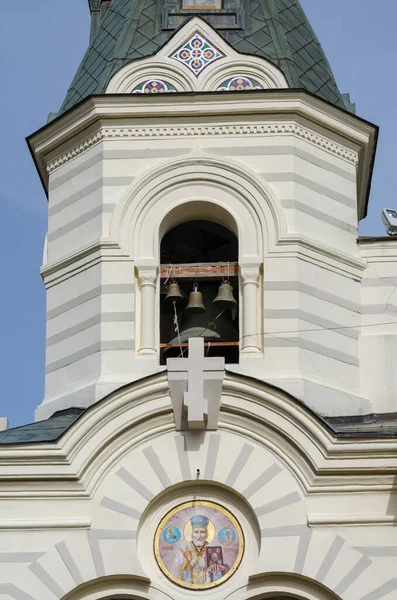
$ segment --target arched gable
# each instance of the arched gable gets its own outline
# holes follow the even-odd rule
[[[24,549],[21,566],[0,589],[13,599],[51,600],[65,598],[69,600],[95,600],[119,596],[140,599],[185,598],[187,593],[160,577],[153,553],[153,533],[168,509],[192,497],[214,500],[234,513],[244,530],[246,551],[238,571],[220,587],[221,597],[235,600],[260,599],[284,594],[296,600],[363,600],[368,589],[381,600],[383,590],[393,589],[393,585],[362,550],[349,541],[347,531],[313,526],[309,523],[311,500],[317,491],[337,498],[345,477],[353,486],[355,469],[354,457],[362,452],[360,487],[364,490],[365,478],[375,477],[373,465],[378,459],[381,448],[363,440],[352,445],[337,440],[316,415],[282,391],[249,378],[226,373],[218,431],[190,434],[175,431],[166,375],[160,374],[123,387],[87,410],[57,444],[23,447],[23,466],[16,447],[7,456],[8,464],[18,462],[17,481],[37,480],[44,458],[52,464],[51,481],[56,482],[56,496],[46,503],[49,527],[53,520],[52,511],[70,508],[91,515],[90,524],[83,526],[58,519],[56,534],[46,531],[44,520],[35,534],[35,552]],[[52,489],[49,479],[42,491],[44,500]],[[12,557],[18,562],[18,551]]]

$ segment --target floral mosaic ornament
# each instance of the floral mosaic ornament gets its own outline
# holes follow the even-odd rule
[[[259,89],[263,89],[263,86],[257,81],[253,79],[243,76],[239,76],[227,80],[222,83],[219,87],[217,91],[239,91]]]
[[[162,80],[152,79],[142,83],[135,88],[131,93],[138,94],[152,94],[174,92],[178,91],[173,85],[168,82]]]
[[[197,76],[211,63],[225,56],[221,53],[204,38],[200,34],[196,33],[196,34],[170,57],[177,60],[181,63],[185,65]]]

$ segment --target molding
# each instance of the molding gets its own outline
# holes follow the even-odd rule
[[[102,401],[90,407],[57,443],[17,444],[0,447],[0,498],[31,497],[55,497],[59,499],[87,498],[93,494],[112,464],[132,448],[157,436],[176,432],[169,394],[167,373],[163,372],[127,385],[110,394]],[[224,380],[219,429],[242,437],[246,443],[254,441],[267,448],[287,465],[307,494],[334,494],[339,497],[342,492],[366,492],[390,494],[391,490],[397,491],[396,472],[397,440],[377,438],[349,440],[335,438],[330,430],[303,405],[281,390],[256,380],[227,372]],[[49,466],[43,475],[43,464]]]
[[[77,274],[102,262],[117,260],[132,262],[131,258],[122,252],[119,245],[108,238],[100,238],[78,248],[69,254],[47,263],[42,266],[40,272],[47,289]]]
[[[356,513],[354,514],[329,514],[323,515],[319,514],[313,515],[308,514],[307,521],[309,527],[343,527],[366,526],[397,525],[397,517],[390,515],[364,514],[362,515]]]
[[[145,127],[104,127],[99,130],[66,152],[51,160],[47,165],[47,172],[51,174],[63,165],[104,140],[122,139],[128,141],[136,139],[149,138],[220,136],[258,136],[279,134],[294,135],[310,142],[345,160],[356,167],[358,163],[358,153],[347,148],[338,143],[304,127],[291,122],[280,122],[280,123],[232,125],[173,126]]]
[[[20,520],[0,520],[0,531],[9,530],[41,530],[45,529],[56,530],[64,529],[71,530],[81,529],[86,530],[90,529],[91,523],[91,518],[77,518],[73,519],[42,519]]]
[[[278,249],[286,255],[291,255],[291,250],[287,247],[296,245],[298,249],[294,250],[294,254],[299,255],[313,264],[319,265],[321,268],[328,269],[341,275],[358,281],[362,280],[363,273],[367,267],[366,261],[353,255],[345,253],[326,245],[318,243],[320,242],[304,235],[286,234],[277,243]],[[336,265],[329,261],[337,261]]]
[[[247,600],[256,600],[259,598],[293,598],[309,600],[341,600],[341,597],[327,587],[322,583],[298,572],[294,573],[288,572],[266,572],[254,574],[249,577],[247,590],[244,595]],[[240,598],[239,589],[228,596],[228,600],[236,600]]]
[[[228,94],[221,92],[199,92],[153,95],[127,94],[107,94],[89,97],[70,111],[59,117],[28,138],[28,142],[44,185],[48,189],[49,175],[47,165],[53,170],[65,160],[70,152],[80,153],[100,141],[102,134],[101,123],[109,139],[132,135],[142,139],[170,135],[175,139],[179,136],[222,135],[239,135],[266,134],[271,127],[275,127],[273,135],[294,134],[293,128],[297,126],[296,135],[354,165],[358,178],[358,214],[361,219],[366,211],[368,186],[370,182],[372,162],[377,140],[377,127],[302,90],[286,89],[268,89]],[[285,120],[285,124],[273,124],[274,119]],[[189,120],[196,125],[189,127],[185,125]],[[61,147],[70,149],[59,155]],[[164,122],[170,123],[174,126],[164,128]],[[113,122],[117,127],[111,128]]]
[[[78,144],[66,152],[50,162],[47,166],[47,171],[50,175],[54,171],[60,166],[68,162],[99,143],[103,138],[103,130],[98,130],[97,132],[88,137],[83,141]],[[102,160],[99,156],[98,161]]]

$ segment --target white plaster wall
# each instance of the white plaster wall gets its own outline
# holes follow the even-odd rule
[[[397,240],[391,239],[384,241],[367,241],[363,239],[360,244],[360,253],[367,263],[367,267],[362,283],[362,335],[360,341],[360,354],[362,367],[362,377],[363,387],[368,395],[373,398],[374,412],[396,412],[397,408],[396,390],[397,380],[395,365],[397,348]]]
[[[393,465],[393,452],[389,441],[374,440],[353,444],[337,442],[308,414],[286,398],[246,385],[233,391],[236,381],[229,377],[223,394],[219,428],[216,432],[175,432],[169,395],[159,379],[144,384],[140,392],[132,387],[97,406],[80,420],[65,437],[61,444],[28,450],[25,460],[32,460],[34,451],[49,452],[41,464],[34,467],[24,493],[14,485],[16,502],[7,500],[8,483],[0,491],[1,520],[0,595],[11,598],[60,599],[80,585],[97,579],[109,589],[104,577],[130,577],[128,584],[131,595],[138,598],[146,588],[145,598],[171,597],[177,600],[195,595],[171,583],[158,568],[153,553],[153,539],[158,523],[171,508],[191,498],[216,501],[232,511],[244,529],[245,553],[239,570],[224,584],[206,592],[207,598],[244,600],[249,596],[252,583],[247,587],[248,577],[257,576],[257,585],[272,573],[282,573],[279,592],[310,600],[329,600],[330,595],[300,595],[297,588],[287,588],[288,578],[294,576],[301,582],[317,582],[344,600],[391,600],[396,589],[394,558],[396,547],[393,523],[396,508],[395,499],[390,493],[392,468],[388,477],[383,470]],[[69,448],[68,460],[69,490],[65,488],[58,466],[50,464],[49,456]],[[0,449],[0,477],[19,475],[7,459],[7,448]],[[45,487],[42,478],[51,474],[54,485]],[[135,583],[133,578],[146,578],[147,583]],[[32,485],[33,478],[38,488],[34,493]]]
[[[164,119],[153,118],[136,122],[118,120],[117,129],[106,128],[93,146],[57,163],[50,174],[48,261],[44,268],[50,316],[57,307],[57,314],[48,321],[47,379],[45,403],[37,411],[37,418],[45,418],[58,408],[74,405],[88,406],[119,386],[159,369],[157,357],[149,359],[137,355],[140,331],[140,293],[135,281],[133,239],[126,245],[114,235],[114,223],[148,174],[178,160],[206,160],[226,162],[244,170],[268,190],[279,222],[277,231],[274,223],[257,213],[258,230],[267,231],[260,243],[264,249],[258,259],[264,263],[263,284],[260,294],[263,319],[257,322],[264,354],[242,361],[238,369],[274,383],[296,395],[323,415],[371,413],[371,406],[360,382],[357,330],[360,301],[359,282],[362,266],[357,255],[356,239],[357,231],[356,156],[349,145],[343,146],[341,139],[311,130],[306,123],[290,118],[278,131],[268,116],[245,118],[222,118],[223,128],[218,133],[219,122],[212,118],[172,120],[172,133],[163,132]],[[201,198],[204,192],[209,202],[221,199],[219,189],[200,186],[207,170],[201,165],[197,170],[197,183],[189,183],[189,199]],[[242,190],[236,179],[235,199],[229,199],[227,209],[235,215]],[[151,236],[152,222],[140,225]],[[350,326],[344,333],[336,328]],[[90,299],[99,291],[100,299]]]

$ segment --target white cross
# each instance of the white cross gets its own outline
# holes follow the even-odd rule
[[[188,343],[189,354],[187,358],[175,358],[167,360],[167,367],[169,375],[170,387],[172,396],[174,390],[174,400],[177,392],[176,387],[172,383],[185,381],[184,387],[188,389],[184,391],[182,403],[187,410],[187,419],[188,427],[194,429],[202,429],[206,427],[209,411],[208,395],[220,406],[220,399],[214,398],[214,392],[216,387],[216,396],[220,390],[219,383],[223,381],[224,367],[224,357],[204,358],[204,338],[189,338]],[[183,418],[174,407],[177,422]]]

